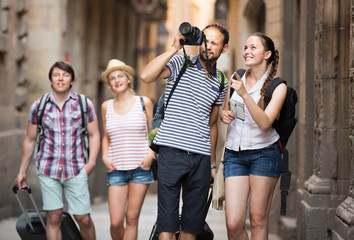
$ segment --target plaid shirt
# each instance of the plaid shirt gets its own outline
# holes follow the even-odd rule
[[[43,138],[40,144],[40,149],[36,157],[36,164],[39,172],[52,178],[59,179],[63,176],[64,179],[68,179],[78,175],[85,163],[81,134],[82,125],[81,112],[79,101],[79,97],[77,93],[70,91],[61,111],[57,105],[52,92],[51,91],[48,97],[42,120],[43,132]],[[30,109],[28,122],[31,124],[37,125],[37,110],[40,100],[39,99],[33,103]],[[87,122],[89,123],[97,119],[93,104],[89,99],[87,99],[88,107]]]

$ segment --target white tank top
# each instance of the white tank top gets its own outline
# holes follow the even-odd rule
[[[148,154],[148,146],[145,115],[142,109],[141,101],[139,96],[136,96],[136,102],[133,108],[126,115],[119,115],[114,112],[113,103],[113,99],[109,100],[106,115],[106,129],[110,142],[108,153],[108,155],[113,162],[116,170],[131,170],[140,167],[142,159]]]

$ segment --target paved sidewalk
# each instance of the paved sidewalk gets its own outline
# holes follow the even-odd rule
[[[155,194],[148,194],[145,199],[140,217],[139,227],[138,240],[147,240],[149,237],[153,226],[156,220],[157,212],[157,199]],[[99,205],[94,206],[92,212],[92,217],[96,225],[97,239],[110,239],[109,226],[108,203],[104,203]],[[214,240],[227,240],[225,221],[224,216],[224,212],[213,210],[215,209],[210,209],[207,219],[209,225],[213,231],[215,236]]]
[[[151,232],[152,227],[156,221],[157,209],[157,200],[155,194],[148,194],[144,202],[140,218],[139,227],[139,233],[138,240],[148,240]],[[97,240],[107,240],[111,239],[109,230],[110,224],[108,209],[108,205],[107,201],[102,203],[93,205],[92,208],[92,217],[96,228]],[[211,208],[210,209],[206,220],[214,233],[214,240],[225,240],[227,239],[225,222],[224,211],[217,211]],[[10,218],[0,221],[0,240],[18,240],[20,239],[15,229],[17,218]],[[274,235],[270,235],[268,240],[282,240]]]

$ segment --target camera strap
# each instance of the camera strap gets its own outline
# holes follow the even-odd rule
[[[206,60],[207,58],[206,64],[205,62],[208,73],[213,73],[213,70],[211,62],[209,61],[207,48],[206,37],[203,33],[203,40],[205,48]]]
[[[185,49],[183,45],[184,58],[185,58],[178,76],[177,77],[166,102],[165,109],[166,109],[172,95],[177,86],[177,85],[180,80],[182,76],[185,72],[187,68],[188,67],[192,64],[191,59],[189,59],[185,51]]]

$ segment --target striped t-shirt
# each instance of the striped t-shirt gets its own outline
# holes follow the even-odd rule
[[[106,115],[106,130],[109,137],[110,143],[108,151],[108,155],[113,162],[116,170],[131,170],[140,167],[141,162],[148,152],[148,145],[147,136],[145,115],[142,109],[141,101],[137,95],[135,98],[136,103],[129,113],[123,115],[119,115],[114,112],[113,103],[113,99],[109,100]]]
[[[207,76],[205,70],[200,63],[197,55],[192,59],[193,64],[187,68],[174,91],[166,109],[164,119],[154,140],[154,144],[171,147],[199,154],[210,156],[210,129],[209,125],[210,113],[214,105],[221,106],[223,102],[228,85],[227,79],[225,78],[224,88],[220,94],[220,85],[217,69],[214,76]],[[184,56],[180,55],[176,55],[168,62],[167,66],[171,73],[167,82],[165,98],[165,104],[174,83],[182,67]]]

